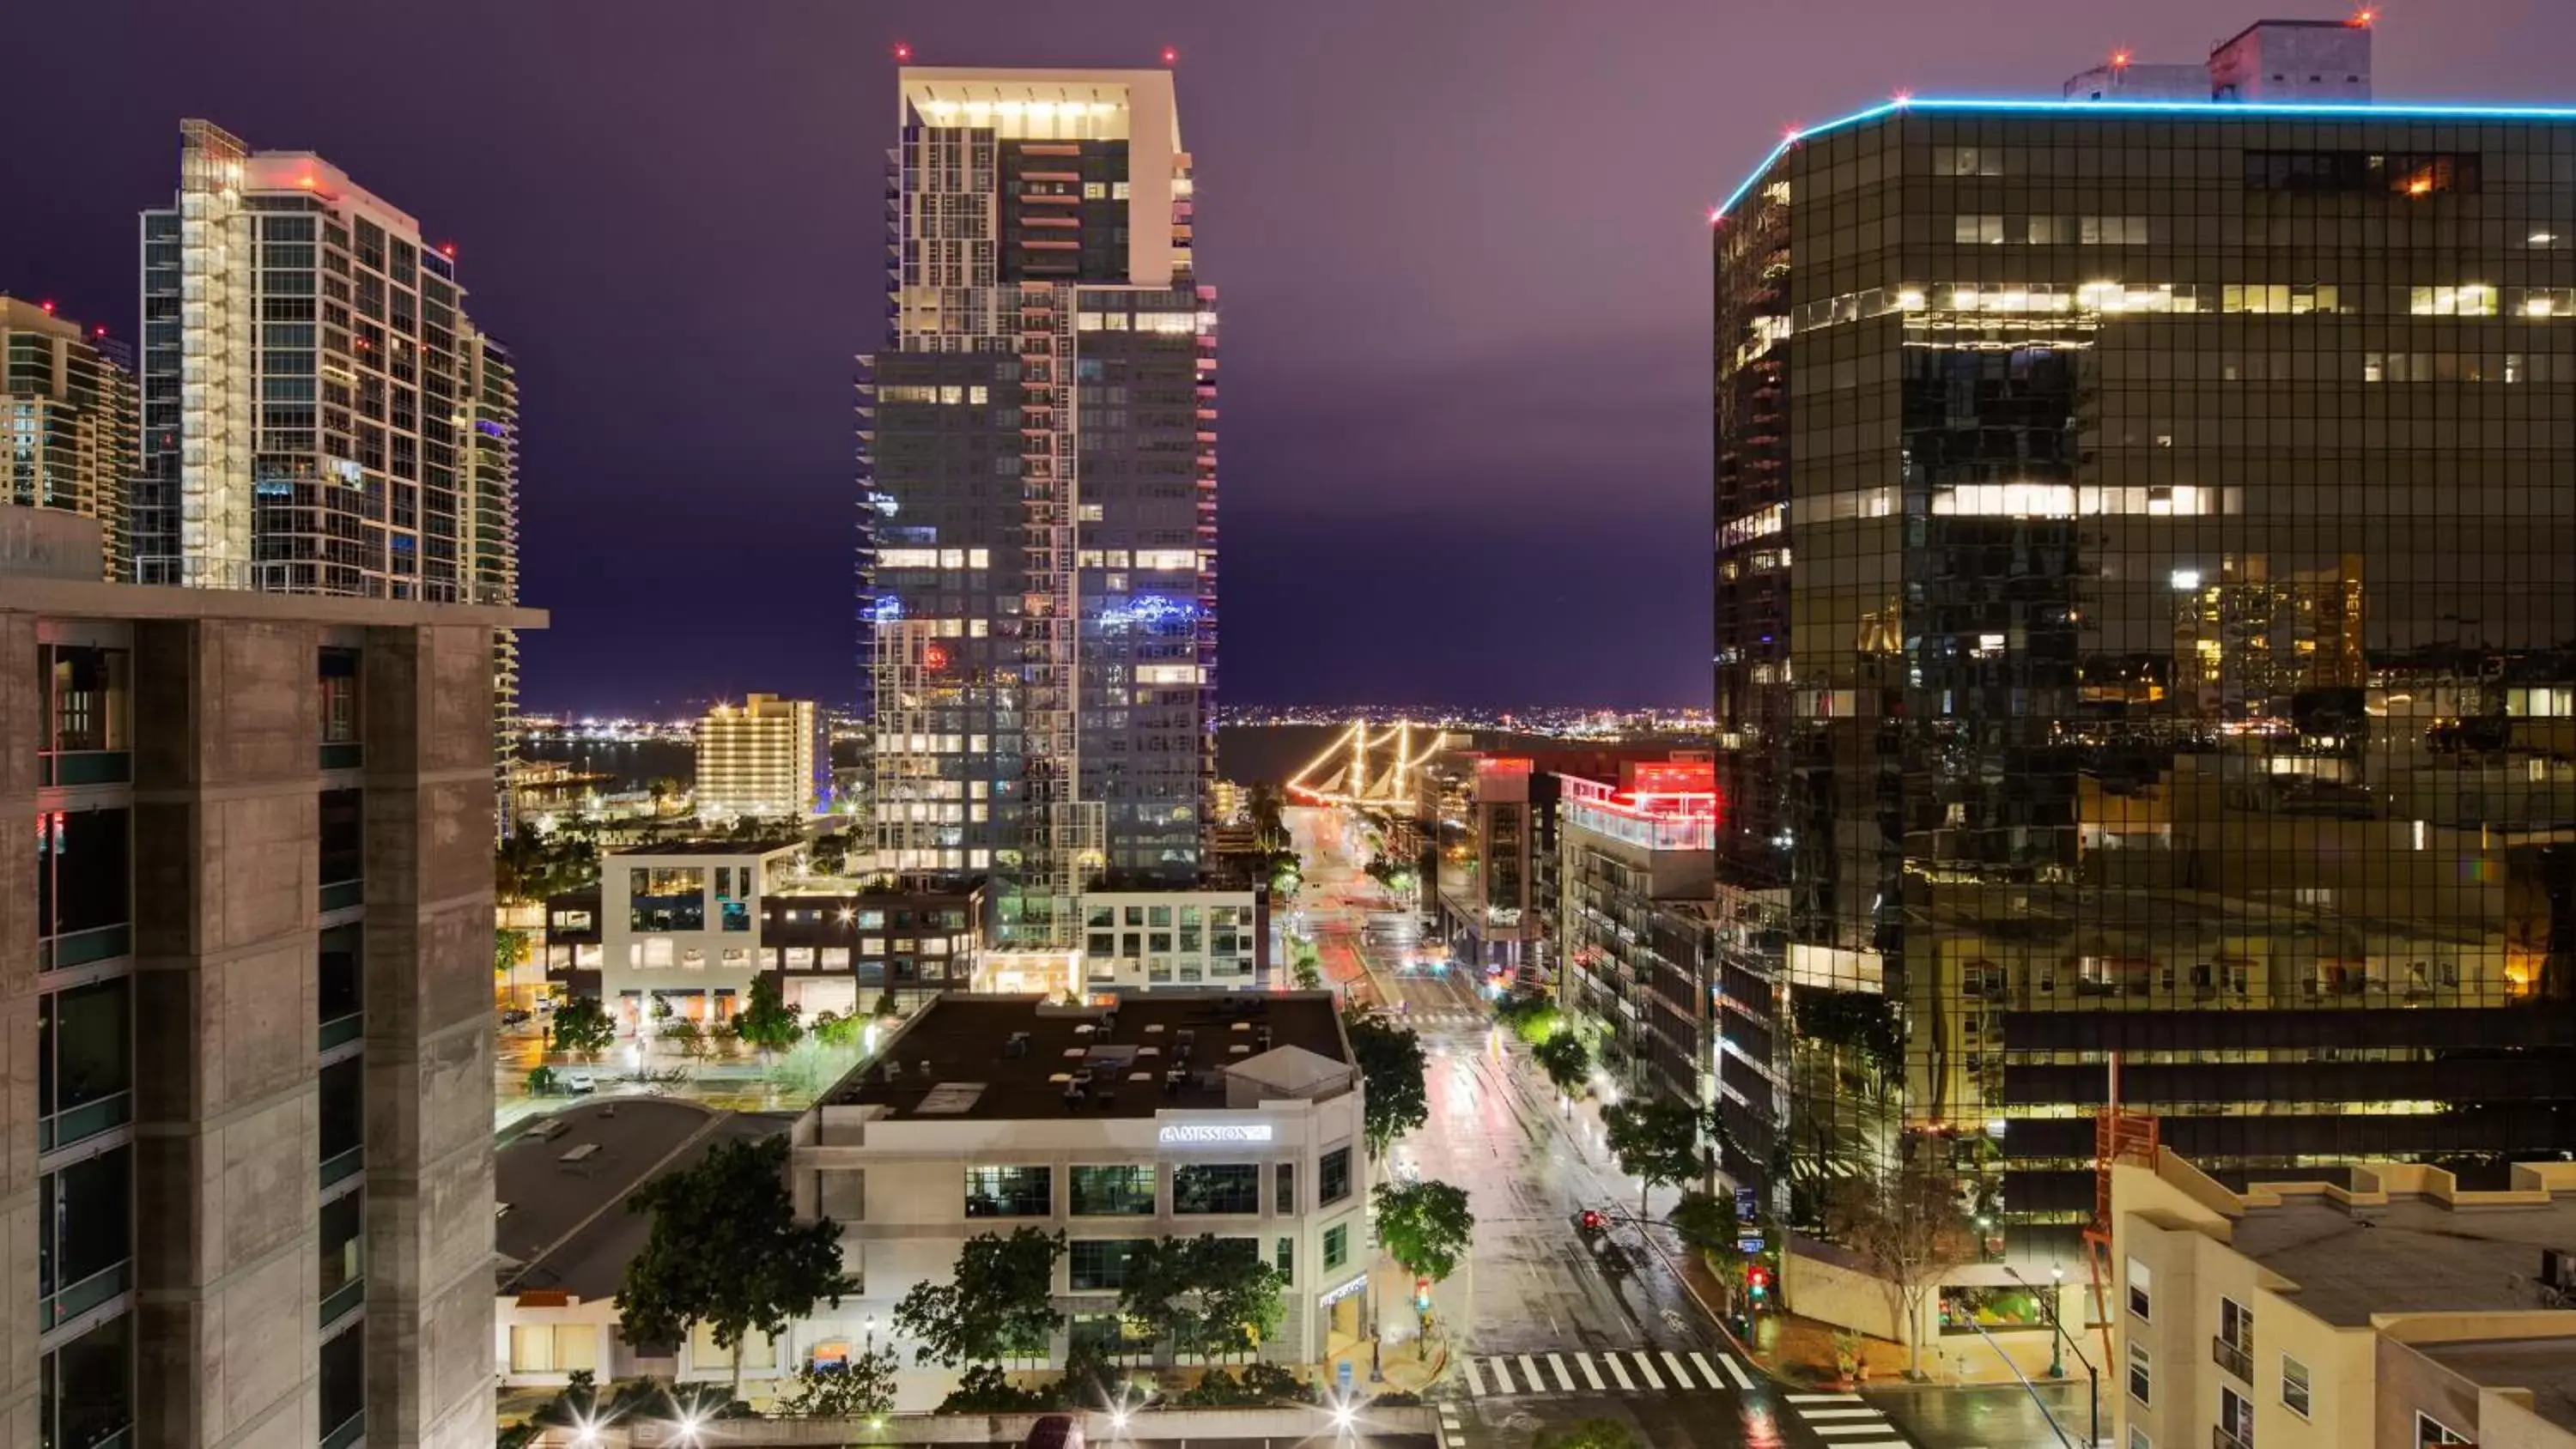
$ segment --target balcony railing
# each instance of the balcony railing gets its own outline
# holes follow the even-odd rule
[[[131,1285],[131,1262],[129,1258],[65,1287],[40,1303],[39,1332],[48,1332],[92,1309],[101,1306],[127,1291]]]
[[[323,884],[319,890],[319,909],[325,913],[357,907],[363,903],[363,880],[350,880]]]
[[[125,1124],[131,1119],[132,1093],[120,1091],[39,1119],[39,1153],[70,1145]]]
[[[2213,1341],[2213,1361],[2243,1382],[2252,1384],[2252,1360],[2249,1350],[2238,1346],[2223,1337],[2215,1337]]]
[[[326,1328],[363,1304],[365,1296],[364,1278],[355,1278],[329,1293],[321,1300],[317,1327]]]
[[[2253,1449],[2253,1441],[2249,1438],[2240,1439],[2224,1426],[2213,1426],[2213,1449]]]
[[[130,752],[122,750],[44,752],[40,757],[40,786],[84,786],[126,783],[131,779],[132,765]]]
[[[363,1147],[356,1147],[322,1160],[319,1169],[319,1185],[326,1189],[344,1180],[363,1169]]]
[[[126,954],[131,950],[131,927],[125,923],[66,933],[40,941],[39,972],[93,963]]]
[[[319,767],[326,770],[353,769],[363,766],[363,744],[356,742],[325,742],[319,746]]]
[[[363,1036],[364,1013],[351,1013],[322,1023],[318,1032],[318,1050],[325,1052],[359,1039]]]
[[[320,1441],[320,1449],[348,1449],[362,1442],[365,1436],[366,1418],[364,1411],[360,1410],[324,1435]]]

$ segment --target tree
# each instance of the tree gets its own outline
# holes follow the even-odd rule
[[[1603,1111],[1606,1143],[1624,1173],[1641,1179],[1641,1218],[1648,1214],[1648,1196],[1653,1185],[1681,1185],[1706,1171],[1706,1161],[1700,1146],[1698,1115],[1687,1107],[1673,1102],[1632,1100],[1612,1104]]]
[[[892,988],[883,990],[873,1007],[872,1014],[879,1019],[891,1018],[900,1015],[901,1009],[898,997]]]
[[[824,1371],[809,1364],[798,1372],[794,1390],[780,1404],[780,1412],[791,1418],[878,1418],[892,1411],[895,1397],[898,1357],[889,1349],[872,1349],[849,1360],[844,1368]]]
[[[675,1013],[675,1009],[665,994],[658,992],[650,994],[648,1013],[650,1019],[655,1022],[668,1021]]]
[[[817,1014],[813,1024],[812,1033],[815,1040],[827,1046],[847,1048],[858,1042],[867,1023],[855,1013],[844,1018],[828,1011]]]
[[[1532,1449],[1639,1449],[1638,1441],[1628,1427],[1614,1419],[1594,1418],[1580,1421],[1563,1429],[1541,1433]]]
[[[733,1396],[740,1398],[742,1341],[752,1330],[774,1336],[824,1302],[835,1306],[852,1286],[841,1270],[838,1224],[827,1218],[798,1223],[784,1174],[789,1155],[788,1138],[781,1134],[754,1141],[719,1141],[693,1165],[655,1178],[629,1195],[628,1210],[650,1215],[650,1229],[644,1247],[629,1261],[616,1299],[623,1329],[630,1342],[678,1343],[693,1324],[707,1323],[718,1346],[731,1351]]]
[[[1426,1057],[1417,1035],[1376,1015],[1360,1015],[1347,1022],[1346,1030],[1364,1082],[1364,1131],[1372,1158],[1379,1157],[1396,1138],[1427,1121]]]
[[[939,1413],[968,1413],[999,1414],[1041,1411],[1054,1407],[1054,1396],[1044,1390],[1018,1387],[1010,1383],[997,1363],[976,1363],[964,1368],[958,1388],[945,1397],[937,1407]]]
[[[1686,1191],[1668,1218],[1687,1246],[1703,1255],[1719,1275],[1722,1282],[1732,1283],[1735,1271],[1742,1266],[1742,1228],[1732,1196],[1695,1191]]]
[[[1175,1353],[1213,1357],[1255,1351],[1275,1332],[1284,1313],[1282,1276],[1260,1256],[1252,1240],[1218,1238],[1204,1233],[1194,1238],[1166,1237],[1132,1244],[1125,1262],[1119,1305],[1121,1314],[1141,1325],[1154,1343],[1169,1344]]]
[[[527,958],[531,939],[525,931],[514,928],[498,928],[495,932],[495,960],[496,974],[505,975]]]
[[[529,1096],[542,1096],[551,1094],[557,1086],[557,1075],[550,1066],[540,1064],[527,1072],[524,1082],[525,1090]]]
[[[1591,1052],[1581,1037],[1571,1031],[1565,1031],[1541,1041],[1534,1049],[1533,1056],[1552,1084],[1561,1092],[1570,1096],[1579,1092],[1590,1074],[1592,1067]]]
[[[1445,1182],[1426,1180],[1406,1185],[1380,1183],[1372,1191],[1372,1208],[1378,1239],[1392,1259],[1405,1271],[1438,1282],[1453,1274],[1468,1245],[1474,1222],[1465,1191]]]
[[[770,1053],[792,1047],[805,1033],[796,1013],[784,1006],[778,981],[774,975],[765,972],[753,978],[746,1005],[733,1018],[732,1026],[736,1038],[763,1054],[764,1061]]]
[[[660,1032],[662,1039],[671,1044],[689,1062],[702,1062],[712,1055],[714,1048],[713,1037],[693,1020],[686,1018],[679,1018],[669,1022]]]
[[[568,1001],[555,1012],[550,1030],[551,1044],[558,1051],[594,1058],[615,1043],[616,1027],[596,998],[576,997]]]
[[[1065,1251],[1065,1235],[1022,1226],[1006,1237],[988,1233],[969,1238],[961,1247],[951,1280],[917,1282],[897,1304],[892,1314],[896,1330],[919,1340],[916,1363],[944,1365],[997,1364],[1007,1356],[1039,1352],[1065,1319],[1050,1303],[1055,1264]]]
[[[1497,1023],[1510,1029],[1525,1042],[1535,1047],[1569,1032],[1569,1026],[1557,1005],[1542,995],[1513,992],[1496,999],[1493,1010]]]
[[[1828,1210],[1827,1229],[1832,1239],[1847,1248],[1883,1287],[1910,1353],[1909,1376],[1920,1377],[1920,1329],[1927,1300],[1950,1270],[1980,1258],[1953,1180],[1925,1163],[1911,1162],[1894,1170],[1844,1181]]]

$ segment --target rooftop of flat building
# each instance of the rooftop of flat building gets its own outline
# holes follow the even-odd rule
[[[2527,1389],[2531,1394],[2530,1411],[2561,1429],[2576,1433],[2576,1337],[2562,1336],[2412,1344],[2425,1357],[2483,1387]]]
[[[843,1080],[825,1099],[828,1106],[877,1106],[896,1121],[947,1117],[980,1120],[1052,1119],[1073,1115],[1148,1117],[1165,1110],[1203,1110],[1228,1106],[1228,1074],[1250,1078],[1279,1097],[1313,1094],[1352,1074],[1353,1063],[1333,997],[1327,992],[1156,991],[1123,997],[1115,1008],[1062,1006],[1037,995],[943,994],[882,1047],[878,1059]]]
[[[2285,1296],[2316,1317],[2336,1326],[2362,1326],[2382,1314],[2528,1312],[2557,1306],[2542,1281],[2544,1249],[2576,1252],[2576,1179],[2544,1186],[2543,1167],[2516,1169],[2516,1190],[2501,1192],[2452,1192],[2447,1175],[2400,1167],[2363,1166],[2352,1171],[2353,1189],[2275,1184],[2256,1189],[2233,1229],[2233,1248],[2297,1286]]]
[[[755,1140],[788,1130],[792,1117],[730,1113],[674,1098],[619,1096],[595,1099],[558,1111],[498,1150],[494,1156],[496,1286],[501,1293],[551,1292],[591,1301],[615,1294],[627,1262],[647,1241],[649,1219],[625,1209],[626,1197],[649,1180],[692,1165],[720,1140]]]
[[[668,857],[757,857],[800,847],[805,842],[799,837],[764,837],[755,839],[708,838],[652,842],[619,847],[606,852],[607,857],[663,858]]]

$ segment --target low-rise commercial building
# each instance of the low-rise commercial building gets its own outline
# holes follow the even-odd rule
[[[1115,1339],[1126,1252],[1141,1239],[1206,1234],[1245,1240],[1287,1279],[1285,1316],[1264,1357],[1307,1364],[1359,1342],[1373,1254],[1366,1212],[1371,1177],[1362,1132],[1362,1084],[1330,994],[1173,991],[1130,996],[1115,1007],[1062,1007],[1039,997],[942,996],[909,1021],[876,1058],[796,1123],[792,1170],[799,1211],[841,1223],[844,1267],[859,1287],[837,1310],[795,1327],[780,1356],[787,1364],[845,1354],[875,1326],[890,1334],[892,1307],[914,1284],[948,1278],[966,1237],[1025,1226],[1066,1233],[1071,1241],[1054,1289],[1070,1328],[1049,1349],[1059,1360],[1072,1338]],[[936,1375],[915,1375],[908,1399],[937,1391]],[[893,1344],[908,1365],[912,1345]]]
[[[2505,1190],[2463,1191],[2448,1171],[2377,1161],[2232,1191],[2165,1148],[2155,1164],[2113,1168],[2113,1358],[2103,1386],[2104,1414],[2128,1449],[2343,1449],[2347,1446],[2511,1445],[2516,1449],[2576,1449],[2576,1310],[2576,1162],[2515,1165]]]
[[[675,1016],[711,1026],[728,1020],[743,1002],[760,967],[761,899],[766,882],[784,876],[799,842],[783,839],[748,842],[710,841],[670,842],[609,852],[602,860],[597,927],[601,943],[599,999],[625,1031],[649,1019],[650,997],[669,1003]]]
[[[1270,957],[1266,891],[1248,890],[1093,890],[1080,898],[1085,927],[1081,991],[1087,995],[1114,995],[1170,988],[1257,989],[1265,978]]]

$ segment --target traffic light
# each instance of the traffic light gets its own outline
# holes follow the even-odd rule
[[[1747,1269],[1748,1297],[1757,1305],[1767,1302],[1771,1283],[1771,1272],[1767,1267],[1759,1265],[1749,1265]]]
[[[1430,1306],[1431,1280],[1425,1275],[1417,1277],[1415,1285],[1415,1305],[1418,1311],[1427,1311]]]

